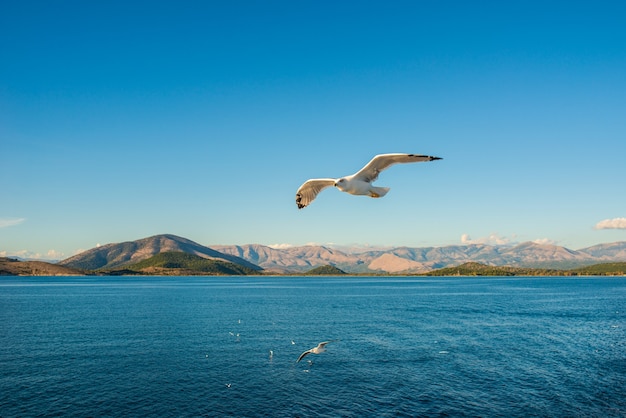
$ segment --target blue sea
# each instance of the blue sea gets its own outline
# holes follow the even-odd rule
[[[626,278],[555,278],[241,277],[0,277],[0,417],[60,416],[257,417],[374,417],[467,416],[626,417]],[[326,352],[295,362],[302,352],[330,339]]]

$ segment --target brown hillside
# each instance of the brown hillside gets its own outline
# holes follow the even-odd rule
[[[59,276],[80,275],[84,275],[85,273],[79,270],[39,261],[21,261],[8,258],[0,257],[0,276]]]

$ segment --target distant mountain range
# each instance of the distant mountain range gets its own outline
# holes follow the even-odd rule
[[[240,257],[267,270],[282,272],[302,272],[321,265],[331,265],[349,273],[381,272],[386,273],[422,273],[442,268],[455,266],[470,262],[476,262],[491,266],[504,266],[566,269],[599,263],[618,262],[626,261],[626,242],[602,244],[579,250],[572,250],[559,246],[526,242],[512,247],[477,244],[419,248],[399,247],[382,250],[345,252],[323,246],[305,246],[282,249],[277,249],[261,245],[223,246],[212,246],[218,251]]]
[[[324,246],[304,246],[278,249],[258,244],[203,246],[190,240],[173,235],[158,235],[134,241],[103,245],[84,252],[62,261],[57,265],[83,270],[111,270],[124,268],[165,252],[183,252],[209,259],[233,263],[259,272],[302,273],[321,266],[333,266],[347,273],[421,273],[471,262],[481,263],[490,266],[503,266],[568,269],[593,264],[626,261],[626,242],[602,244],[578,250],[572,250],[559,246],[527,242],[512,247],[477,244],[419,248],[401,247],[379,250],[354,250],[346,252]]]

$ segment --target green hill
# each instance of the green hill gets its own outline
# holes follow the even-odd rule
[[[583,267],[571,270],[573,272],[579,275],[622,275],[626,274],[626,262],[621,262],[617,263],[609,263],[597,264]]]
[[[542,269],[524,268],[504,266],[490,266],[475,262],[469,262],[453,267],[448,267],[422,274],[426,276],[522,276],[545,275],[562,275],[564,271],[560,271],[552,269]]]
[[[326,265],[324,266],[320,266],[312,269],[305,273],[303,274],[308,275],[344,275],[347,273],[342,270],[334,266],[330,265]]]
[[[124,274],[131,274],[134,272],[142,274],[163,275],[249,275],[258,274],[258,272],[247,267],[224,261],[204,258],[196,255],[180,252],[163,252],[138,263],[130,265],[124,267]],[[111,271],[114,275],[117,271]]]
[[[445,268],[421,274],[425,276],[567,276],[590,275],[622,275],[626,274],[626,263],[611,263],[599,264],[567,270],[563,270],[543,268],[534,268],[499,266],[490,266],[474,262],[470,262],[458,266]]]

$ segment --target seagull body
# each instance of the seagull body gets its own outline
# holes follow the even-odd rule
[[[322,342],[317,345],[317,346],[306,351],[302,353],[299,357],[296,362],[300,362],[303,358],[309,354],[319,354],[325,351],[325,347],[326,345],[335,340],[331,340],[331,341]]]
[[[438,160],[442,158],[431,156],[414,154],[393,153],[389,154],[381,154],[377,155],[357,173],[337,179],[327,178],[311,179],[302,184],[298,190],[296,196],[296,204],[300,210],[310,204],[322,190],[332,186],[337,187],[340,191],[355,195],[363,195],[375,198],[383,197],[390,189],[387,187],[378,187],[371,185],[378,177],[379,173],[392,165],[399,163],[407,163]]]

